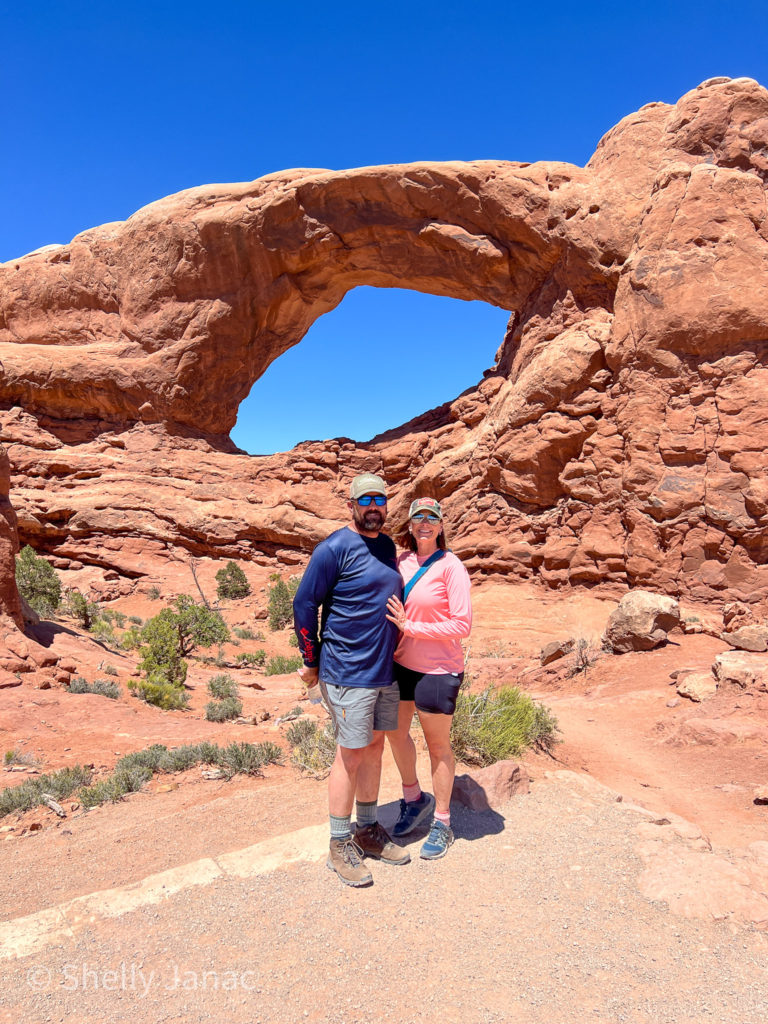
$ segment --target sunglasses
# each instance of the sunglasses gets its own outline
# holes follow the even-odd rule
[[[419,513],[414,514],[411,518],[411,522],[421,522],[425,520],[431,524],[439,523],[440,519],[438,515]]]
[[[362,507],[369,507],[373,501],[377,507],[381,507],[387,504],[387,496],[379,495],[372,496],[368,494],[356,499],[358,505]]]

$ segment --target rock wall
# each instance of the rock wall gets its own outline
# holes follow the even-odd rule
[[[89,563],[139,577],[173,550],[295,564],[343,517],[344,484],[363,467],[382,471],[395,487],[390,519],[400,519],[415,493],[433,492],[446,503],[452,546],[475,573],[539,579],[551,586],[612,582],[711,599],[724,595],[762,604],[768,600],[768,474],[765,467],[768,368],[768,92],[751,79],[714,79],[685,95],[675,106],[651,103],[608,132],[585,169],[562,163],[424,163],[344,171],[291,170],[246,184],[202,187],[153,203],[130,218],[0,266],[0,425],[11,459],[21,538],[68,564]],[[359,284],[406,287],[466,299],[481,299],[512,311],[507,335],[486,378],[454,401],[363,445],[342,440],[304,444],[283,455],[262,459],[238,454],[228,439],[240,402],[270,361],[301,339],[313,321]]]
[[[5,634],[22,627],[22,613],[20,600],[15,580],[15,557],[18,552],[18,541],[16,516],[9,497],[10,475],[10,463],[5,449],[0,445],[0,650],[4,647]]]

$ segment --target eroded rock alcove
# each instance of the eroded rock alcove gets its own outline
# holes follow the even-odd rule
[[[86,231],[66,246],[53,246],[0,266],[0,421],[12,468],[12,491],[21,539],[66,565],[93,564],[129,577],[139,577],[174,551],[298,564],[343,514],[344,484],[362,468],[382,471],[395,487],[390,516],[398,520],[413,494],[429,490],[446,502],[453,547],[474,573],[538,579],[550,586],[609,582],[707,598],[728,594],[755,603],[768,599],[768,475],[765,464],[768,375],[768,92],[751,79],[715,79],[686,94],[676,105],[650,103],[608,132],[585,168],[559,163],[422,163],[345,171],[291,170],[245,184],[200,187],[153,203],[127,220]],[[404,287],[495,304],[512,313],[494,368],[462,397],[364,445],[340,440],[307,443],[274,458],[239,455],[228,439],[240,403],[263,370],[352,288],[361,285]]]

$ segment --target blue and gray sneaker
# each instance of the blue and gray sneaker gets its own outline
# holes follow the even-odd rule
[[[420,857],[428,860],[442,858],[447,852],[448,848],[454,841],[454,835],[450,827],[435,819],[432,823],[429,835],[427,839],[421,848]]]
[[[423,792],[417,801],[407,802],[403,799],[400,800],[400,812],[399,817],[392,829],[392,836],[401,837],[408,834],[431,816],[435,805],[434,796]]]

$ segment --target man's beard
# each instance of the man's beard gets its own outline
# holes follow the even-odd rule
[[[377,508],[369,508],[364,510],[358,507],[355,514],[355,521],[358,527],[367,532],[377,532],[381,530],[384,522],[384,517],[381,511]]]

